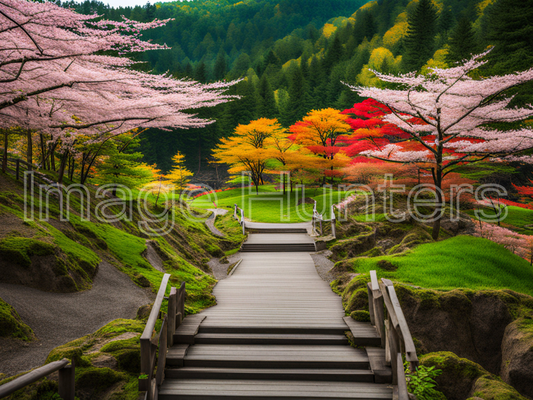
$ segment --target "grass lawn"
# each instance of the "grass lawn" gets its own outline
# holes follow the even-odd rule
[[[362,257],[353,259],[353,269],[359,273],[364,273],[374,269],[378,270],[378,276],[389,278],[427,288],[450,290],[458,288],[479,289],[509,289],[522,293],[533,295],[533,268],[528,262],[499,245],[486,239],[469,236],[458,236],[440,242],[423,244],[405,253],[397,255],[368,258]],[[378,262],[385,260],[397,267],[397,271],[387,271],[379,267]]]
[[[290,190],[284,195],[282,191],[276,191],[274,185],[265,185],[260,187],[260,193],[256,194],[254,189],[241,188],[200,196],[192,201],[191,206],[199,208],[214,208],[214,201],[219,208],[233,208],[234,203],[244,210],[246,219],[257,222],[301,222],[310,221],[312,217],[313,204],[296,204],[302,197],[301,191],[295,189],[291,194]],[[347,196],[346,192],[328,188],[306,188],[305,197],[317,200],[317,210],[321,213],[326,213],[325,218],[329,219],[329,211],[332,205],[341,201]]]
[[[514,206],[507,206],[508,213],[506,218],[501,221],[502,226],[516,231],[523,234],[533,235],[533,210],[523,208]],[[489,208],[484,208],[483,211],[486,215],[493,216],[495,215],[494,209]],[[467,213],[475,218],[474,210],[469,210]]]

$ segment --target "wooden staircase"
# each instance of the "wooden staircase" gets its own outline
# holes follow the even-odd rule
[[[251,244],[245,242],[242,246],[240,251],[243,252],[314,252],[316,251],[314,243],[296,243],[274,244],[265,243],[263,244]]]
[[[391,281],[384,279],[378,281],[375,271],[371,271],[371,281],[368,285],[370,323],[359,322],[345,316],[340,299],[318,275],[310,255],[295,251],[285,252],[279,250],[284,245],[314,245],[313,240],[303,233],[273,234],[259,233],[250,235],[248,241],[250,252],[243,252],[241,262],[230,278],[220,281],[214,289],[217,305],[184,319],[185,288],[172,288],[169,298],[168,315],[164,318],[159,337],[153,338],[153,332],[168,280],[166,275],[141,339],[141,373],[147,376],[139,380],[139,390],[147,392],[146,399],[213,400],[233,399],[242,400],[344,399],[363,400],[408,400],[402,353],[413,369],[418,365],[415,348]],[[346,334],[350,331],[355,347],[349,346]],[[265,250],[265,246],[276,246],[276,254]]]
[[[385,351],[375,347],[370,353],[367,349],[350,347],[344,332],[351,329],[357,345],[380,345],[381,339],[374,328],[369,324],[351,321],[349,326],[331,329],[310,328],[296,330],[282,326],[263,329],[224,326],[203,328],[204,317],[192,316],[186,318],[173,337],[174,345],[168,351],[165,372],[165,380],[159,389],[159,398],[164,400],[179,399],[365,399],[392,400],[392,387],[386,383],[392,382],[392,373],[390,367],[384,367]]]

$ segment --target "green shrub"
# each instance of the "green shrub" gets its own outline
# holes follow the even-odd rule
[[[434,379],[442,373],[443,370],[435,369],[435,366],[429,367],[421,365],[413,372],[409,371],[408,363],[405,363],[405,372],[406,374],[408,391],[416,396],[418,400],[446,400],[446,397],[434,388],[438,385]]]

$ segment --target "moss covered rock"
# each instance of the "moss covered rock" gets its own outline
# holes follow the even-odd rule
[[[373,232],[365,233],[355,237],[348,239],[340,240],[330,247],[332,254],[331,258],[333,261],[337,261],[348,258],[352,258],[360,255],[374,248],[375,244],[375,236]]]
[[[462,400],[473,397],[478,397],[485,400],[527,400],[512,387],[504,382],[497,376],[490,373],[478,364],[449,352],[439,352],[425,355],[420,358],[421,365],[428,367],[434,366],[438,369],[442,370],[442,374],[434,379],[438,384],[438,390],[444,393],[448,400]]]
[[[23,322],[16,310],[0,298],[0,337],[10,337],[20,339],[25,341],[29,341],[35,338],[35,336],[31,328]]]
[[[533,315],[529,314],[510,324],[506,327],[502,344],[502,353],[501,376],[503,380],[513,386],[523,394],[533,398]]]
[[[46,291],[63,292],[72,292],[90,288],[100,260],[93,251],[77,243],[60,232],[51,228],[53,233],[58,235],[53,237],[54,243],[22,237],[10,237],[0,240],[0,281],[8,283],[19,284]]]
[[[356,310],[358,311],[353,311],[350,315],[353,320],[360,322],[369,322],[371,321],[369,312],[362,310]]]

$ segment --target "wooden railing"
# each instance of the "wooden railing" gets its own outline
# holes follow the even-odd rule
[[[237,204],[234,204],[234,218],[240,222],[241,227],[242,227],[242,234],[245,235],[245,226],[244,213],[243,209],[239,208]],[[240,221],[239,220],[239,218],[238,213],[240,216]]]
[[[28,170],[30,171],[34,170],[34,168],[33,164],[27,162],[21,159],[8,157],[7,159],[7,163],[8,167],[9,168],[15,171],[15,176],[18,181],[21,177],[23,172]]]
[[[314,201],[313,205],[312,226],[314,233],[321,236],[323,233],[323,228],[322,224],[323,218],[322,214],[318,213],[317,208],[317,204],[316,200],[312,200]],[[316,228],[316,224],[318,220],[320,227],[320,233]]]
[[[3,398],[26,386],[39,380],[59,370],[58,394],[64,400],[75,400],[75,379],[75,368],[74,361],[70,362],[67,358],[63,360],[52,362],[36,369],[5,384],[0,387],[0,398]]]
[[[393,283],[389,280],[383,278],[378,282],[376,271],[370,271],[371,280],[368,285],[369,310],[371,322],[376,328],[381,337],[381,343],[385,350],[385,360],[391,364],[395,398],[399,400],[409,400],[403,361],[403,354],[409,364],[411,371],[415,371],[419,364],[414,343],[394,288]]]
[[[158,397],[158,388],[164,380],[164,375],[167,351],[168,347],[173,346],[173,337],[176,330],[184,319],[185,293],[185,283],[183,282],[178,290],[172,286],[168,300],[168,307],[167,314],[164,316],[159,333],[154,335],[156,323],[160,316],[162,303],[165,298],[165,294],[170,274],[165,274],[162,281],[145,328],[140,340],[141,354],[141,375],[139,378],[139,391],[146,391],[145,400],[156,400]]]

